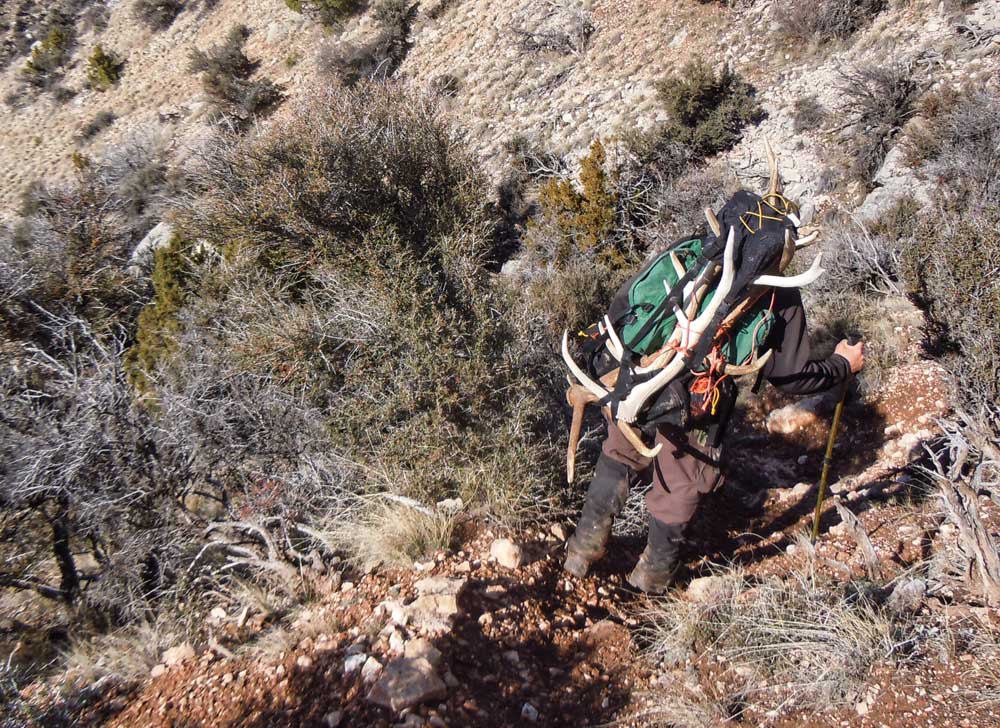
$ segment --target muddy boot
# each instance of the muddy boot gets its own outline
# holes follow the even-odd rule
[[[589,487],[579,523],[568,543],[564,569],[575,576],[584,577],[591,563],[601,558],[610,533],[614,517],[622,508],[627,497],[629,472],[627,467],[602,454],[598,461],[593,479]]]
[[[637,589],[648,594],[663,594],[671,585],[680,565],[680,551],[684,538],[683,533],[685,528],[685,524],[665,524],[650,516],[649,534],[647,545],[635,567],[627,578],[628,583]]]

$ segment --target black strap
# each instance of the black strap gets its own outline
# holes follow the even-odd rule
[[[659,322],[664,313],[683,303],[683,288],[699,274],[704,265],[717,258],[723,247],[720,243],[722,237],[707,236],[703,242],[702,251],[695,262],[675,284],[670,290],[667,296],[656,308],[646,321],[639,331],[626,346],[631,349],[637,347]]]

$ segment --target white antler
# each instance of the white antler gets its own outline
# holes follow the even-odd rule
[[[757,278],[754,282],[755,285],[776,287],[781,288],[789,288],[802,287],[810,284],[816,281],[825,271],[821,266],[822,252],[815,258],[809,270],[796,276],[786,277],[778,275],[764,275]]]
[[[570,356],[568,348],[568,331],[564,331],[564,335],[562,341],[562,356],[570,371],[586,389],[599,399],[604,397],[610,392],[586,375]]]
[[[734,255],[735,241],[735,230],[730,228],[724,255],[723,272],[712,300],[699,317],[687,323],[684,333],[690,338],[685,346],[692,348],[696,346],[700,338],[731,289],[735,275]],[[672,381],[686,366],[685,358],[675,356],[661,371],[649,380],[634,387],[627,398],[618,406],[617,420],[627,423],[633,423],[648,399]]]
[[[616,360],[620,362],[623,355],[623,346],[611,322],[609,317],[605,314],[604,322],[608,337],[606,341],[606,345],[609,351]]]

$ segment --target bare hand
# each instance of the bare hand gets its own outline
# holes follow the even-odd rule
[[[860,371],[864,366],[865,359],[864,354],[864,342],[860,341],[852,346],[846,339],[838,343],[834,353],[842,356],[849,362],[852,374]]]

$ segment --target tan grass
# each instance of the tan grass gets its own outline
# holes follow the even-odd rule
[[[754,585],[738,569],[718,574],[718,585],[704,602],[695,602],[683,596],[670,596],[644,613],[649,658],[668,668],[699,656],[725,664],[743,692],[746,705],[766,711],[793,706],[819,710],[831,705],[848,703],[858,694],[875,664],[889,660],[907,643],[906,625],[893,621],[858,590],[817,583],[800,574],[785,580],[772,578]]]

